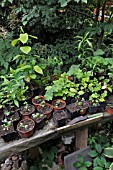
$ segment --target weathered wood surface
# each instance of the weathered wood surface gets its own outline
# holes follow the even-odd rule
[[[0,160],[7,157],[13,153],[17,153],[28,149],[38,145],[42,143],[51,139],[59,137],[67,133],[71,132],[75,132],[77,129],[87,127],[98,122],[105,121],[113,120],[113,115],[110,115],[106,113],[104,113],[103,116],[101,115],[97,117],[91,118],[84,121],[82,121],[72,125],[67,125],[60,128],[51,127],[53,128],[51,129],[49,129],[48,126],[43,129],[44,130],[36,131],[35,134],[31,137],[26,139],[22,139],[16,140],[12,142],[8,143],[5,143],[0,137]]]

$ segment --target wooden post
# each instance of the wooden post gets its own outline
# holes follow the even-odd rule
[[[76,136],[75,140],[77,140],[75,142],[76,146],[76,150],[82,149],[86,147],[87,146],[88,134],[88,128],[83,128],[85,129],[80,129],[76,130]]]

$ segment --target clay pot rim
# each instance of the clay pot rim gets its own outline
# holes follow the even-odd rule
[[[66,107],[66,102],[65,100],[61,99],[57,98],[59,99],[56,99],[52,101],[52,105],[54,109],[62,109]],[[59,100],[60,100],[61,103],[65,104],[65,106],[61,107],[59,107],[59,108],[54,106],[53,103]]]
[[[17,130],[22,133],[25,134],[33,130],[35,126],[35,124],[34,120],[33,120],[29,118],[25,118],[21,120],[20,120],[18,124],[17,125]],[[32,129],[30,129],[27,131],[21,131],[19,128],[19,124],[23,121],[25,120],[30,120],[31,121],[33,125]]]

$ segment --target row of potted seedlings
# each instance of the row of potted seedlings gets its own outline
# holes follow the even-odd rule
[[[5,143],[13,140],[18,139],[21,137],[26,138],[32,136],[36,129],[40,129],[43,128],[46,123],[47,118],[48,120],[52,117],[54,122],[58,128],[59,127],[66,125],[67,122],[81,115],[85,115],[87,111],[88,112],[91,113],[95,113],[99,110],[100,106],[99,104],[97,105],[93,105],[87,101],[83,99],[79,100],[70,104],[66,104],[66,101],[61,99],[56,99],[51,102],[51,104],[46,102],[44,96],[34,96],[36,97],[32,98],[32,103],[29,104],[26,102],[23,103],[25,104],[15,111],[11,111],[10,109],[6,108],[4,108],[4,113],[0,114],[1,115],[0,122],[0,136],[4,139]],[[106,108],[106,110],[113,105],[111,104],[112,105],[109,104]],[[111,112],[107,112],[110,113],[111,115]]]

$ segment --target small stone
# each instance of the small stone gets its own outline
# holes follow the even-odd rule
[[[18,170],[24,170],[21,166]]]
[[[27,162],[26,161],[22,161],[21,166],[22,170],[27,170],[28,169],[27,164]]]
[[[11,167],[13,166],[9,165],[3,170],[11,170],[13,168]]]
[[[10,170],[18,170],[18,169],[14,167]]]
[[[12,162],[11,161],[8,157],[5,161],[5,164],[8,165]]]
[[[17,169],[19,168],[19,162],[20,161],[16,160],[14,161],[13,162],[13,167]]]
[[[18,159],[18,156],[17,155],[13,155],[12,157],[12,161],[14,161]]]

